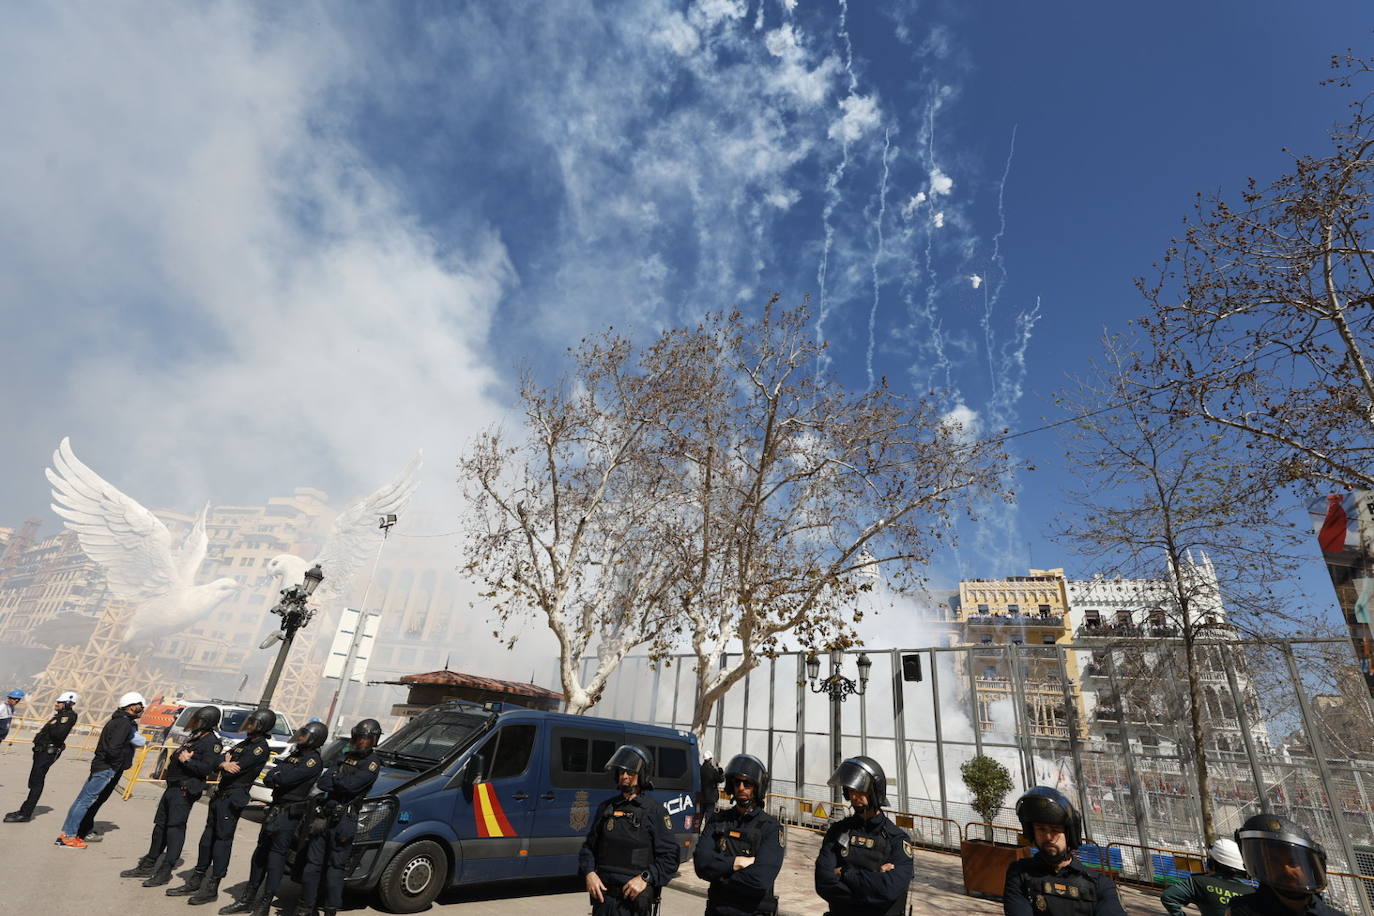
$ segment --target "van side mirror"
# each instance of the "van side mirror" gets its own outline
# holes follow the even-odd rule
[[[460,785],[465,788],[469,788],[482,776],[485,771],[486,762],[484,756],[479,754],[474,754],[468,758],[450,780],[448,784],[449,788]]]

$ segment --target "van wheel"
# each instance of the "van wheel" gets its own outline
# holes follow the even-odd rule
[[[170,751],[163,750],[158,757],[151,775],[151,779],[160,779],[164,778],[168,763],[169,755]]]
[[[384,870],[379,881],[378,894],[384,908],[395,913],[413,913],[426,909],[447,885],[448,862],[444,850],[434,841],[420,840],[407,846],[393,858]]]

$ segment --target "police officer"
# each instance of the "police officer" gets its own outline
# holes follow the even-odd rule
[[[733,807],[713,814],[708,818],[693,857],[696,875],[710,882],[706,910],[707,916],[765,916],[777,913],[778,901],[772,890],[783,863],[785,837],[778,821],[764,810],[770,776],[763,763],[756,756],[741,754],[730,759],[723,771],[726,790],[733,800]]]
[[[1008,867],[1003,896],[1004,913],[1008,916],[1029,916],[1048,913],[1052,916],[1126,916],[1111,879],[1080,863],[1073,855],[1083,840],[1081,816],[1065,796],[1053,788],[1037,786],[1025,793],[1017,802],[1016,812],[1025,840],[1037,849],[1036,856],[1018,860]]]
[[[205,789],[207,777],[214,772],[221,760],[222,744],[215,730],[220,721],[220,710],[214,706],[205,706],[195,711],[188,725],[190,735],[168,760],[165,777],[166,785],[156,811],[149,849],[134,868],[121,872],[122,877],[149,876],[142,883],[144,887],[154,887],[168,884],[181,853],[185,838],[187,821],[193,806]]]
[[[908,887],[913,877],[913,847],[908,836],[882,813],[881,808],[887,804],[885,774],[877,762],[865,755],[843,760],[827,784],[841,789],[855,813],[831,826],[824,836],[815,866],[815,889],[829,905],[829,916],[895,916],[903,911]]]
[[[280,758],[264,778],[263,784],[272,790],[272,799],[253,854],[248,882],[241,896],[232,904],[218,911],[224,916],[251,912],[255,916],[268,916],[271,903],[285,870],[287,854],[305,811],[306,802],[322,771],[320,749],[327,738],[327,729],[320,721],[312,720],[293,735],[294,746],[289,754]]]
[[[662,805],[644,793],[651,791],[652,761],[645,749],[634,745],[622,745],[609,759],[605,767],[620,792],[599,805],[579,855],[579,870],[591,899],[593,916],[625,916],[650,913],[661,889],[676,873],[679,862],[679,850],[672,832],[670,819]]]
[[[1239,847],[1232,838],[1219,838],[1207,851],[1207,871],[1200,875],[1189,875],[1163,892],[1161,902],[1170,916],[1184,916],[1183,906],[1194,904],[1203,916],[1225,916],[1232,899],[1254,893],[1254,885],[1245,880],[1246,873]]]
[[[1229,911],[1232,916],[1287,916],[1298,913],[1314,916],[1345,916],[1344,912],[1327,904],[1319,895],[1327,884],[1326,853],[1306,829],[1286,819],[1268,814],[1257,814],[1248,819],[1234,834],[1246,869],[1259,884],[1258,891],[1233,900]]]
[[[276,723],[276,714],[268,709],[260,708],[252,711],[244,721],[245,738],[224,754],[223,760],[218,763],[219,781],[208,807],[207,821],[199,842],[197,861],[193,871],[182,886],[167,889],[167,896],[190,896],[188,903],[192,905],[208,904],[217,898],[219,884],[226,875],[235,832],[240,817],[250,800],[249,792],[252,784],[268,760],[269,752],[267,737]]]
[[[326,770],[317,781],[316,788],[321,794],[317,798],[306,862],[301,882],[301,893],[296,912],[314,914],[320,888],[323,883],[324,913],[333,916],[342,903],[344,874],[356,832],[358,808],[379,776],[379,765],[373,749],[383,732],[377,720],[369,718],[360,721],[352,728],[350,744],[339,764]]]
[[[57,698],[53,715],[34,737],[32,748],[33,760],[28,781],[29,793],[18,810],[5,814],[4,822],[29,822],[43,791],[48,770],[61,755],[65,747],[65,740],[78,719],[74,707],[78,699],[76,693],[67,690]]]

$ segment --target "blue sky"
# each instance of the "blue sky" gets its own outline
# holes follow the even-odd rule
[[[1084,368],[1104,327],[1120,328],[1143,308],[1131,282],[1160,256],[1198,191],[1232,191],[1284,169],[1282,147],[1318,151],[1347,98],[1320,86],[1331,54],[1369,43],[1374,7],[1348,0],[1309,9],[1282,2],[1013,3],[567,1],[555,3],[162,4],[21,6],[0,13],[0,200],[0,352],[12,383],[0,407],[9,445],[0,458],[0,519],[11,524],[47,505],[42,469],[63,434],[91,466],[149,505],[250,502],[305,484],[348,499],[389,478],[419,446],[429,457],[425,499],[437,526],[450,517],[453,455],[476,430],[505,416],[519,365],[553,366],[567,344],[608,324],[642,335],[713,309],[810,295],[839,376],[856,387],[884,375],[900,389],[939,385],[990,428],[1039,426],[1066,374]],[[1043,536],[1062,482],[1060,441],[1043,433],[1016,441],[1019,454],[1039,468],[1021,479],[1022,502],[965,537],[964,573],[985,576],[1067,561]]]

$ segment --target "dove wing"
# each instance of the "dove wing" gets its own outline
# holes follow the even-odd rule
[[[316,603],[323,603],[346,596],[353,579],[369,560],[381,536],[377,528],[377,519],[383,515],[400,512],[408,503],[419,482],[419,473],[422,463],[422,452],[418,452],[397,477],[367,497],[351,505],[336,517],[331,533],[317,560],[326,575],[315,595]]]
[[[209,504],[207,503],[199,515],[192,529],[177,550],[173,560],[179,580],[186,584],[193,584],[208,551],[208,539],[206,526]]]
[[[110,588],[119,598],[130,601],[142,601],[163,594],[183,584],[172,555],[170,534],[164,524],[147,509],[106,481],[76,458],[65,436],[53,456],[53,467],[44,470],[52,486],[53,510],[77,536],[84,553],[103,568]]]

